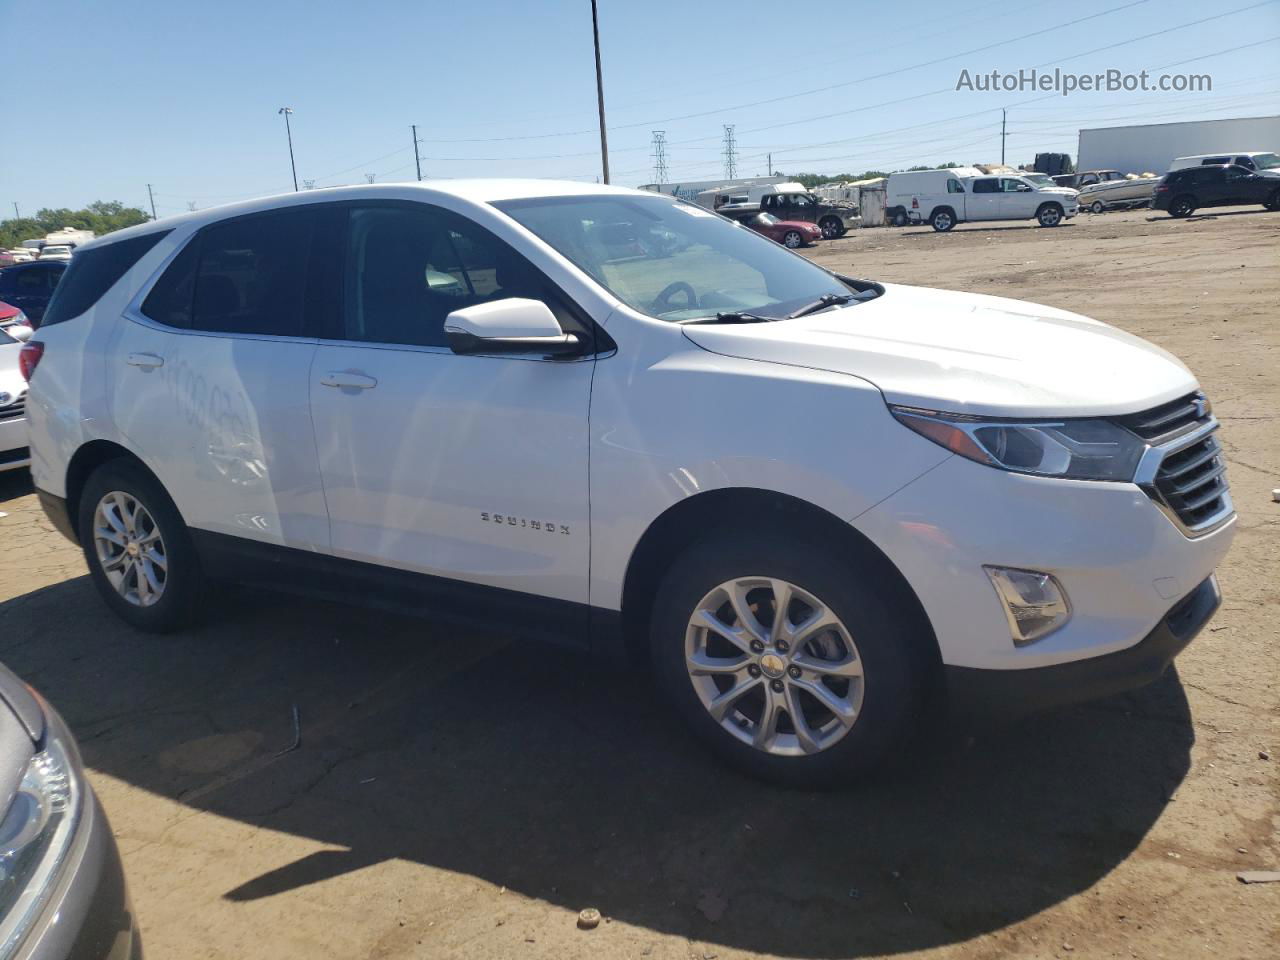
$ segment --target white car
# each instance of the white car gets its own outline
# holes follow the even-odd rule
[[[1023,175],[986,175],[973,167],[890,173],[886,189],[886,218],[897,225],[929,223],[937,232],[947,232],[959,222],[1019,219],[1035,219],[1043,227],[1054,227],[1078,214],[1077,190],[1034,181]]]
[[[125,620],[144,630],[172,630],[196,615],[207,577],[270,583],[430,611],[433,616],[651,661],[659,682],[694,731],[724,758],[757,775],[800,784],[851,777],[902,746],[921,715],[940,703],[1002,711],[1044,706],[1126,690],[1156,678],[1221,603],[1214,575],[1236,527],[1215,420],[1194,376],[1168,352],[1084,316],[1011,300],[840,277],[727,219],[664,195],[574,182],[461,181],[345,188],[255,201],[129,228],[81,249],[26,354],[34,485],[53,523],[82,546],[100,595]]]
[[[73,249],[70,245],[59,245],[51,244],[43,247],[40,251],[39,259],[44,260],[59,260],[68,261],[72,259]]]
[[[25,411],[27,384],[20,367],[20,357],[22,342],[7,329],[0,327],[0,472],[21,468],[29,465],[29,457]]]
[[[1186,156],[1177,158],[1170,164],[1169,172],[1194,166],[1213,166],[1227,164],[1237,165],[1264,176],[1280,177],[1280,156],[1273,152],[1249,151],[1236,151],[1223,153]]]

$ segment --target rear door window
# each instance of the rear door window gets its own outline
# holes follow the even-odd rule
[[[51,280],[57,285],[41,322],[42,327],[64,322],[82,314],[93,306],[108,290],[170,231],[154,232],[77,252],[60,281]],[[36,277],[40,289],[47,290],[51,281],[50,276]]]
[[[982,178],[974,181],[973,188],[973,192],[976,194],[995,193],[999,192],[999,181],[995,178]]]

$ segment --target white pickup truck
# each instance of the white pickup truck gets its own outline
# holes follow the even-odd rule
[[[1017,219],[1036,219],[1041,226],[1053,227],[1078,213],[1078,193],[1074,189],[1043,185],[1020,175],[1005,174],[987,175],[973,167],[892,173],[888,178],[886,219],[897,225],[930,223],[936,231],[946,232],[960,222]]]

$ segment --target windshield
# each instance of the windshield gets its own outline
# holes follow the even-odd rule
[[[1025,179],[1038,186],[1047,186],[1051,187],[1056,185],[1050,177],[1044,174],[1038,173],[1024,173],[1020,175]]]
[[[1274,153],[1264,153],[1253,156],[1253,158],[1256,168],[1260,170],[1280,168],[1280,156]]]
[[[851,289],[828,272],[745,227],[703,209],[660,196],[599,195],[498,201],[492,204],[542,239],[633,309],[662,320],[680,321],[744,311],[772,318],[784,318],[794,310],[826,295],[849,296]]]

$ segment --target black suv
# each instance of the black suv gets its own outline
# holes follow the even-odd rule
[[[1280,177],[1260,175],[1238,165],[1225,164],[1221,165],[1190,167],[1174,171],[1166,175],[1155,189],[1153,203],[1155,209],[1167,210],[1172,217],[1187,217],[1199,208],[1260,203],[1268,210],[1280,210]]]

